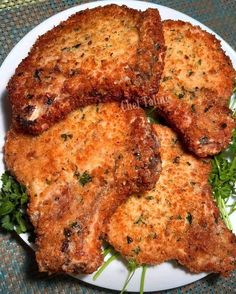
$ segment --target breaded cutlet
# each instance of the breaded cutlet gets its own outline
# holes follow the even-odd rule
[[[160,153],[162,161],[162,171],[159,179],[154,189],[141,194],[132,195],[128,200],[119,207],[109,221],[107,232],[107,240],[121,255],[129,260],[133,260],[139,264],[155,265],[170,260],[176,260],[193,272],[216,272],[225,275],[236,268],[236,236],[227,229],[220,216],[219,211],[213,199],[208,177],[211,171],[211,164],[209,160],[197,158],[184,150],[176,134],[170,128],[160,125],[155,125],[155,130],[161,141]]]
[[[28,55],[20,64],[8,85],[8,90],[13,112],[14,125],[25,132],[39,134],[64,117],[71,111],[77,108],[98,102],[119,101],[126,99],[135,101],[157,93],[164,64],[164,54],[165,50],[162,26],[158,9],[148,9],[143,12],[123,6],[111,5],[107,6],[84,10],[73,15],[68,19],[38,38]]]
[[[36,243],[36,257],[40,271],[75,273],[90,273],[96,270],[103,261],[101,250],[101,238],[105,224],[109,217],[122,202],[132,193],[138,193],[154,186],[160,171],[160,163],[157,138],[146,118],[143,110],[122,110],[117,103],[106,103],[79,109],[72,112],[66,118],[38,136],[27,135],[12,129],[8,132],[5,147],[5,159],[7,167],[20,183],[26,186],[29,199],[28,214],[34,227],[37,236]]]
[[[198,27],[186,22],[178,21],[168,20],[163,22],[163,26],[165,42],[167,48],[164,69],[159,92],[157,96],[158,108],[160,113],[181,136],[184,142],[190,150],[199,156],[203,157],[216,154],[226,148],[230,141],[235,124],[228,106],[230,98],[233,92],[233,87],[235,76],[235,71],[229,58],[222,49],[220,42],[214,36]]]

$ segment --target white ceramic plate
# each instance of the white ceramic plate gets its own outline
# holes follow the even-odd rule
[[[77,11],[95,7],[100,5],[103,6],[111,3],[115,3],[120,5],[124,4],[132,8],[143,10],[150,8],[157,8],[159,11],[163,20],[167,19],[187,21],[195,25],[198,25],[207,31],[214,34],[221,40],[223,48],[230,57],[236,68],[236,52],[221,38],[208,28],[192,18],[175,10],[162,6],[150,3],[138,1],[98,1],[87,4],[80,5],[61,12],[49,18],[37,26],[32,30],[14,47],[1,66],[0,71],[1,82],[0,87],[1,110],[0,127],[0,146],[3,146],[5,134],[8,128],[9,122],[9,107],[6,102],[2,102],[6,97],[6,86],[10,78],[14,73],[15,69],[24,57],[26,57],[29,50],[38,37],[61,22]],[[196,274],[192,274],[174,263],[167,262],[157,266],[148,268],[145,281],[145,291],[156,291],[169,289],[182,286],[193,282],[206,276],[206,273]],[[121,290],[128,273],[126,268],[121,261],[114,261],[101,275],[96,281],[92,280],[93,275],[80,275],[75,277],[90,284],[109,289]],[[127,287],[128,291],[139,292],[141,273],[141,269],[138,269]],[[4,170],[3,155],[1,152],[0,165],[0,175]],[[25,233],[22,237],[25,242],[29,244]],[[236,217],[233,224],[236,233]]]

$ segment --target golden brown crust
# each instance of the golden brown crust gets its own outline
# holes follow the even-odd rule
[[[158,109],[160,114],[165,117],[169,124],[171,126],[180,134],[186,146],[194,153],[201,157],[205,157],[209,155],[213,155],[218,153],[227,147],[230,142],[233,130],[235,126],[235,122],[232,116],[232,112],[228,107],[228,103],[224,103],[223,99],[219,98],[216,93],[206,89],[198,89],[193,92],[195,96],[193,100],[189,100],[189,103],[187,103],[170,92],[164,91],[161,85],[158,97]],[[185,94],[187,99],[188,94]]]
[[[230,59],[225,54],[221,47],[220,42],[212,35],[204,31],[199,27],[180,21],[173,21],[169,20],[163,22],[164,35],[167,48],[163,75],[159,92],[157,96],[158,103],[158,107],[161,113],[168,121],[181,135],[189,149],[199,156],[203,157],[219,153],[229,144],[235,124],[231,112],[228,107],[229,99],[233,91],[233,84],[235,76],[235,71],[232,66]]]
[[[14,124],[24,131],[35,134],[39,134],[61,119],[75,108],[94,103],[125,99],[134,100],[140,99],[157,93],[164,64],[164,56],[165,48],[161,22],[158,10],[154,9],[148,9],[143,12],[128,8],[125,6],[109,5],[104,7],[99,7],[77,13],[39,38],[31,50],[27,58],[22,61],[8,85],[9,96],[12,104]]]
[[[159,179],[154,189],[142,194],[133,195],[116,210],[109,223],[107,231],[107,238],[111,245],[126,258],[134,260],[139,264],[159,264],[166,261],[175,259],[193,272],[216,272],[227,274],[236,268],[236,236],[228,230],[220,218],[218,208],[213,200],[211,188],[208,182],[208,177],[211,170],[210,161],[206,159],[202,160],[197,158],[183,150],[176,135],[169,128],[159,125],[155,125],[155,129],[161,142],[160,154],[162,161],[162,171]]]
[[[30,201],[28,212],[37,234],[37,247],[36,256],[40,271],[77,273],[76,272],[90,273],[96,270],[102,262],[101,247],[101,238],[104,228],[104,224],[117,207],[132,193],[142,191],[153,186],[160,170],[160,160],[157,150],[158,142],[142,110],[123,111],[116,103],[108,103],[95,106],[88,106],[70,113],[66,119],[56,124],[39,136],[32,136],[19,133],[12,129],[8,133],[5,148],[5,158],[7,166],[16,177],[19,182],[25,185],[30,196]]]

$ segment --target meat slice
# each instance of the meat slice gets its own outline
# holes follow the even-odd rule
[[[236,236],[226,228],[220,217],[219,211],[213,199],[208,177],[211,171],[211,162],[206,159],[199,159],[184,150],[174,132],[167,127],[156,125],[155,129],[160,139],[161,144],[160,153],[162,161],[162,171],[159,179],[155,187],[147,192],[133,195],[123,204],[119,207],[111,218],[107,230],[107,239],[122,256],[135,261],[139,264],[155,265],[170,260],[176,260],[181,264],[185,266],[192,272],[217,272],[225,275],[236,268]]]
[[[115,102],[82,108],[70,113],[66,119],[56,124],[39,136],[32,136],[20,133],[13,129],[8,132],[5,148],[5,158],[8,169],[15,175],[18,181],[26,186],[30,199],[28,213],[33,224],[37,235],[37,245],[36,256],[40,271],[76,273],[90,273],[96,270],[103,260],[101,253],[101,239],[104,229],[104,225],[115,210],[131,193],[138,193],[154,186],[160,170],[160,161],[158,151],[158,141],[145,117],[143,110],[123,110]]]
[[[220,42],[212,35],[204,31],[199,27],[180,21],[167,20],[163,22],[164,37],[167,48],[164,69],[159,92],[156,98],[159,111],[176,131],[180,134],[188,148],[198,156],[203,157],[216,154],[226,148],[230,141],[235,124],[228,106],[230,97],[233,91],[233,85],[235,77],[235,71],[232,66],[230,59],[225,54],[221,47]]]
[[[161,22],[158,10],[154,9],[148,9],[143,12],[123,6],[112,5],[85,10],[75,14],[39,38],[31,50],[27,58],[22,61],[8,85],[8,89],[13,111],[14,124],[23,131],[35,134],[39,134],[64,117],[71,111],[79,107],[102,102],[126,99],[136,101],[140,98],[153,95],[157,93],[164,64],[164,56],[165,48]]]

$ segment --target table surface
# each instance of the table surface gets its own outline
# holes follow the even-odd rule
[[[110,290],[106,290],[88,285],[67,276],[49,276],[38,273],[33,252],[21,240],[18,236],[0,232],[0,294],[17,293],[27,294],[32,293],[85,293],[94,294],[117,293]],[[0,43],[0,65],[15,44],[28,32],[38,24],[47,18],[58,12],[82,3],[92,2],[90,1],[62,0],[0,0],[0,22],[1,26]],[[206,25],[217,33],[236,50],[236,0],[230,0],[160,0],[151,2],[161,4],[185,13]],[[224,278],[215,275],[211,275],[201,280],[189,285],[173,290],[158,292],[162,293],[236,293],[236,270],[230,277]]]

